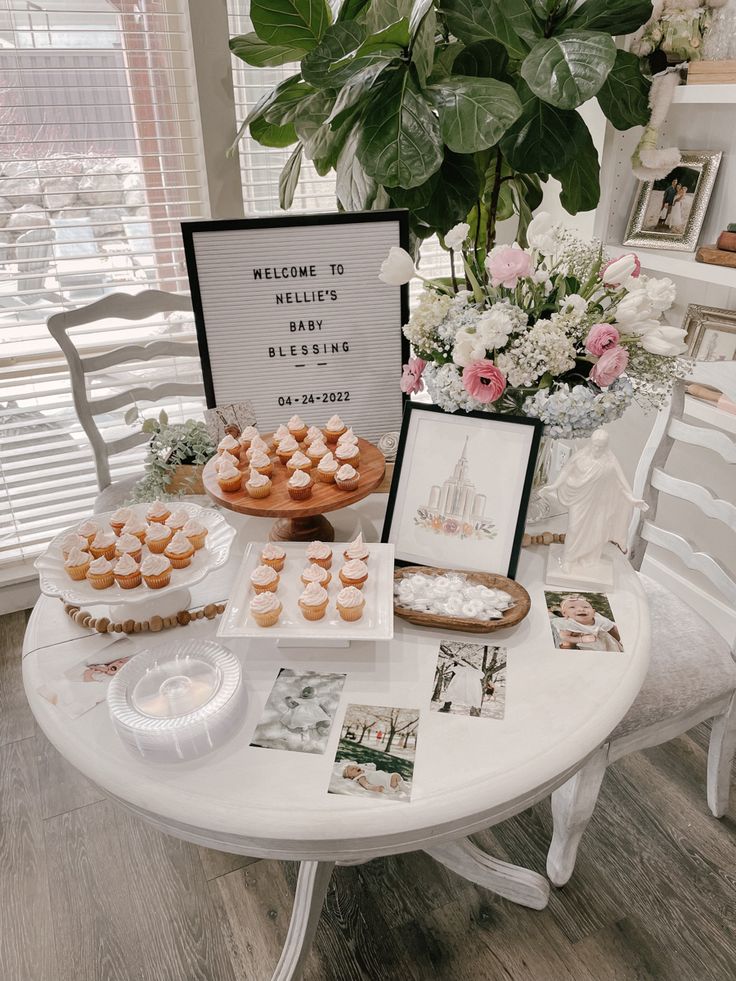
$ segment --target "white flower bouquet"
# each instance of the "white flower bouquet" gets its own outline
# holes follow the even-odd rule
[[[661,318],[676,299],[672,281],[644,276],[634,253],[609,261],[598,243],[579,240],[541,212],[527,226],[527,249],[517,244],[494,247],[481,263],[474,248],[466,244],[470,226],[462,222],[444,237],[452,254],[462,251],[466,288],[460,289],[456,280],[425,280],[423,294],[404,331],[415,352],[404,369],[400,387],[409,394],[427,388],[432,400],[446,411],[500,411],[536,417],[545,423],[546,436],[572,438],[589,436],[596,428],[621,416],[634,398],[651,407],[661,403],[682,366],[677,357],[685,352],[684,330],[666,325]],[[382,265],[380,279],[398,286],[419,275],[409,254],[395,247]]]

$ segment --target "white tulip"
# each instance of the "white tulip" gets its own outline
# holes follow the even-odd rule
[[[555,253],[558,247],[558,241],[555,232],[556,222],[552,215],[546,212],[539,212],[530,222],[527,229],[527,241],[530,248],[535,249],[544,255],[550,255]]]
[[[660,320],[653,318],[649,318],[637,322],[633,324],[623,325],[618,324],[622,333],[637,336],[643,336],[656,330],[662,326]]]
[[[587,302],[582,296],[573,293],[564,298],[561,309],[563,313],[567,313],[572,312],[576,314],[585,314],[588,305]]]
[[[672,357],[685,353],[687,346],[683,341],[687,332],[683,329],[663,324],[659,324],[656,328],[643,335],[640,342],[642,347],[651,354]]]
[[[640,269],[640,263],[638,257],[633,253],[629,253],[611,262],[603,268],[601,275],[601,279],[604,284],[610,286],[618,286],[627,287],[637,275]]]
[[[448,231],[444,237],[445,245],[449,248],[455,250],[461,248],[469,233],[470,227],[468,223],[464,222],[460,222]]]
[[[406,250],[393,246],[390,250],[388,255],[381,265],[379,279],[388,285],[395,286],[404,285],[418,275],[412,258]]]
[[[455,343],[453,350],[453,362],[461,367],[466,367],[473,362],[481,359],[486,356],[486,345],[485,340],[482,335],[465,330],[459,330],[456,336]]]
[[[615,310],[615,319],[617,323],[626,327],[628,332],[634,332],[627,329],[638,323],[651,317],[653,310],[652,304],[645,290],[638,290],[626,294],[618,303]]]

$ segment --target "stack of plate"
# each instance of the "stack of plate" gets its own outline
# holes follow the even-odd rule
[[[112,722],[121,739],[132,753],[152,762],[172,762],[195,759],[210,752],[228,740],[237,730],[243,719],[244,690],[240,665],[236,657],[227,649],[213,642],[192,641],[187,643],[143,651],[128,662],[112,680],[108,688],[107,699]]]

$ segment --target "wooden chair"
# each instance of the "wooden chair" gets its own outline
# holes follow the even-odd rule
[[[606,767],[627,754],[666,742],[705,720],[713,720],[708,756],[707,779],[707,802],[714,816],[722,818],[728,806],[731,770],[736,744],[736,662],[732,645],[682,599],[639,572],[651,609],[651,659],[647,678],[631,709],[603,746],[552,797],[554,831],[547,861],[548,877],[558,887],[567,882],[573,872],[578,846],[595,806]],[[685,538],[656,524],[660,493],[690,502],[707,517],[723,523],[729,531],[736,531],[736,505],[718,499],[697,483],[668,474],[665,469],[675,442],[706,448],[731,465],[736,464],[736,443],[721,430],[691,424],[683,420],[686,382],[677,382],[669,409],[661,411],[639,463],[633,487],[635,497],[646,499],[650,511],[637,514],[632,524],[631,559],[638,571],[650,543],[675,555],[689,568],[706,577],[728,602],[731,608],[736,608],[736,582],[733,574],[707,553],[697,551]],[[690,379],[719,389],[736,402],[736,362],[697,363]]]
[[[123,345],[101,354],[82,356],[67,332],[72,328],[103,321],[138,321],[157,314],[175,311],[192,311],[190,296],[151,290],[136,294],[114,293],[86,306],[52,315],[47,322],[47,327],[68,361],[74,405],[80,422],[92,446],[100,492],[95,500],[94,511],[98,513],[116,508],[127,498],[140,474],[112,483],[109,462],[111,456],[124,452],[147,441],[151,437],[139,431],[133,431],[122,437],[106,442],[96,422],[96,417],[139,402],[156,403],[168,396],[198,396],[204,394],[201,383],[166,381],[152,385],[140,384],[105,398],[90,398],[86,377],[93,373],[135,362],[146,362],[162,357],[199,358],[197,343],[168,340],[152,340],[148,343]]]

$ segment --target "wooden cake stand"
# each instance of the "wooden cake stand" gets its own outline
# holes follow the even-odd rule
[[[271,478],[273,486],[268,498],[252,499],[244,488],[234,493],[223,492],[217,481],[215,467],[216,457],[207,462],[203,472],[203,481],[206,492],[215,501],[229,510],[258,517],[272,517],[277,519],[272,526],[269,537],[274,541],[334,541],[334,528],[323,514],[357,503],[371,493],[381,484],[386,466],[384,455],[370,442],[359,438],[360,464],[356,468],[361,476],[358,486],[354,491],[341,490],[335,483],[324,483],[314,478],[311,497],[305,501],[295,501],[289,495],[286,484],[291,474],[275,455],[271,456],[274,468]],[[272,434],[266,434],[263,438],[268,441]],[[244,464],[241,468],[247,474],[247,469]]]

